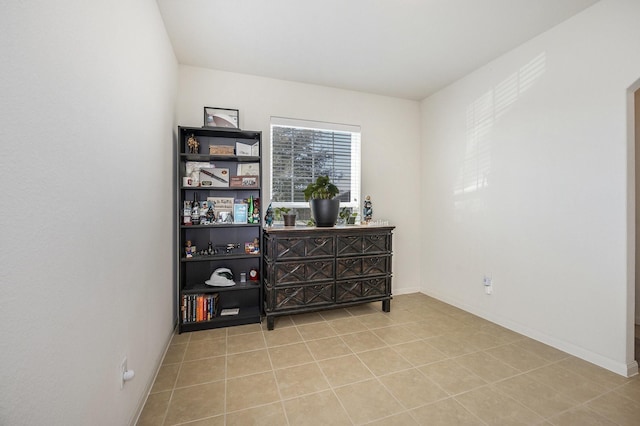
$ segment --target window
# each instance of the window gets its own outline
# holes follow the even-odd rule
[[[309,219],[309,205],[304,199],[303,189],[319,176],[328,175],[341,191],[337,197],[341,202],[341,207],[350,207],[359,212],[360,176],[360,127],[356,126],[272,117],[271,122],[271,194],[273,207],[288,207],[297,209],[299,219]]]

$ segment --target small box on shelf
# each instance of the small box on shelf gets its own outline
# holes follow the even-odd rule
[[[217,155],[230,156],[234,155],[234,148],[233,146],[223,145],[210,145],[209,148],[209,154],[212,155]]]
[[[259,176],[233,176],[230,180],[229,186],[233,188],[257,188],[259,185]]]
[[[229,174],[229,168],[201,168],[199,177],[200,181],[200,186],[205,187],[209,186],[212,187],[229,187],[229,181],[230,183]]]

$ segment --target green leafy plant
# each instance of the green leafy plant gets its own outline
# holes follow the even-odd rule
[[[329,176],[319,176],[316,181],[309,184],[304,191],[305,201],[309,201],[311,199],[332,199],[340,192],[337,186],[330,182]]]
[[[291,208],[285,207],[276,207],[275,210],[275,215],[277,220],[278,220],[282,219],[282,215],[284,215],[288,214],[291,210]]]

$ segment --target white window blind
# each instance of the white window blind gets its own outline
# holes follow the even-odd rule
[[[273,205],[291,207],[299,209],[309,207],[304,198],[303,189],[319,176],[328,175],[341,192],[337,197],[341,202],[342,207],[359,208],[360,180],[360,126],[271,117],[271,193]]]

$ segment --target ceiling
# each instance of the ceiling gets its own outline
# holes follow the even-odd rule
[[[596,0],[257,0],[157,0],[178,61],[182,64],[410,99],[420,100],[499,56],[594,4]]]

